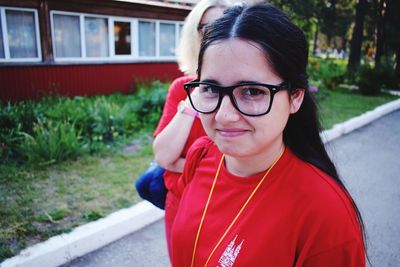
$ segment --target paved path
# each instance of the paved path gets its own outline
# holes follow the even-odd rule
[[[373,266],[379,267],[400,266],[400,111],[396,111],[362,128],[335,140],[327,145],[328,150],[337,166],[340,174],[358,204],[363,216],[366,225],[369,242],[369,253]],[[146,267],[169,266],[169,263],[164,236],[163,221],[159,221],[138,232],[132,234],[103,248],[75,260],[64,266],[79,267],[123,267],[127,266]]]

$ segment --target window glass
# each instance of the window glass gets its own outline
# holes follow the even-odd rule
[[[173,24],[164,23],[160,23],[160,56],[174,56],[175,52],[175,25]]]
[[[130,22],[114,22],[114,31],[115,51],[115,55],[130,55],[131,53],[131,26]]]
[[[80,27],[79,16],[64,15],[54,14],[53,18],[54,22],[54,35],[55,49],[56,57],[81,57]]]
[[[179,37],[180,39],[182,35],[183,25],[184,24],[179,24]]]
[[[10,58],[31,58],[38,57],[37,43],[35,27],[34,13],[29,11],[6,10],[6,14],[7,30],[10,54]]]
[[[86,53],[86,57],[108,57],[109,52],[108,43],[108,27],[106,18],[97,18],[85,17],[85,31]]]
[[[5,58],[4,46],[3,41],[2,23],[1,20],[1,13],[0,15],[0,58]]]
[[[140,21],[139,24],[139,56],[154,56],[156,55],[155,44],[155,23],[153,22]]]

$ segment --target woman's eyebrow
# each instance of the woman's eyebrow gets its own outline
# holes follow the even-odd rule
[[[251,80],[242,80],[240,81],[239,81],[236,83],[234,84],[258,84],[262,82]]]
[[[215,81],[217,80],[210,79],[206,79],[204,80],[200,80],[200,82],[213,83],[211,84],[219,85],[219,82]]]
[[[262,82],[250,80],[241,80],[237,82],[236,82],[233,84],[232,84],[228,86],[233,86],[241,84],[259,84]],[[200,82],[204,82],[211,83],[216,85],[220,85],[221,86],[219,82],[215,80],[211,79],[203,79],[205,80],[200,80]]]

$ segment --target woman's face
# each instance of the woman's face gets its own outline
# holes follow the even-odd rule
[[[275,94],[271,109],[268,114],[256,117],[245,116],[235,109],[228,95],[224,96],[220,107],[217,111],[211,114],[201,114],[200,117],[204,128],[209,137],[216,143],[221,152],[235,158],[259,156],[267,155],[273,151],[282,147],[283,143],[283,131],[287,122],[289,115],[297,111],[300,106],[303,94],[299,89],[299,94],[293,94],[291,102],[287,90],[282,90]],[[267,60],[264,52],[257,44],[237,38],[233,38],[209,46],[204,53],[200,80],[215,83],[222,86],[230,86],[242,82],[250,81],[276,85],[283,82],[282,78],[277,75]]]

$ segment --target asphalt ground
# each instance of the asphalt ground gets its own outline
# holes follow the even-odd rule
[[[400,111],[396,111],[350,133],[332,141],[327,144],[328,151],[336,165],[342,178],[361,211],[367,232],[369,257],[374,267],[400,266]],[[160,220],[107,246],[76,259],[63,266],[80,267],[123,267],[127,266],[144,267],[170,266],[165,240],[163,220]]]

